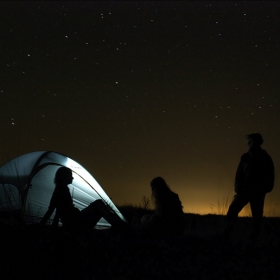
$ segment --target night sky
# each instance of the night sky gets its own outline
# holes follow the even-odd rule
[[[144,195],[150,196],[149,182],[156,176],[162,176],[174,192],[178,193],[186,212],[206,214],[223,211],[222,203],[230,202],[234,194],[233,186],[236,169],[242,154],[248,150],[246,134],[260,131],[264,139],[263,148],[273,157],[276,174],[275,188],[266,198],[265,215],[280,215],[280,191],[279,184],[280,148],[279,144],[280,132],[280,70],[280,27],[279,23],[280,3],[271,1],[219,1],[139,2],[135,1],[71,2],[10,1],[0,3],[0,54],[1,146],[0,165],[22,154],[39,150],[50,150],[62,153],[77,161],[91,173],[116,204],[139,204]],[[249,207],[241,213],[247,216]]]

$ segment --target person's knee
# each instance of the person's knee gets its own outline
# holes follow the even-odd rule
[[[97,210],[104,209],[102,208],[106,207],[104,203],[101,199],[98,199],[96,200],[89,205],[90,207],[91,208]]]
[[[100,199],[98,199],[96,200],[89,205],[100,205],[105,203]]]

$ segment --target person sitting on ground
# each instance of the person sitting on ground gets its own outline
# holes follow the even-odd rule
[[[94,227],[97,223],[102,217],[108,221],[111,225],[116,226],[120,226],[126,223],[118,217],[114,212],[110,211],[109,207],[100,199],[94,201],[87,207],[81,211],[74,206],[73,202],[68,185],[71,184],[73,179],[72,170],[66,167],[60,167],[57,171],[54,178],[55,188],[52,196],[50,202],[49,207],[47,211],[39,224],[45,225],[55,210],[56,210],[55,216],[53,220],[52,226],[57,227],[59,220],[61,220],[63,227],[70,229],[81,227],[88,227],[86,228]]]
[[[157,177],[152,180],[150,184],[152,192],[152,199],[155,205],[155,213],[152,215],[144,215],[141,219],[142,228],[157,232],[164,235],[177,234],[182,234],[184,230],[185,224],[184,214],[182,208],[183,208],[180,200],[178,194],[172,192],[168,185],[166,183],[164,179],[160,177]]]

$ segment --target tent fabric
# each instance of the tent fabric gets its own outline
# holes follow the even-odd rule
[[[102,188],[89,172],[77,162],[65,155],[51,151],[38,151],[22,155],[12,160],[4,165],[0,168],[0,211],[10,211],[21,210],[24,216],[25,222],[32,222],[40,220],[47,211],[51,197],[55,187],[53,180],[56,172],[62,165],[71,169],[73,173],[73,182],[69,186],[70,192],[72,196],[75,207],[81,210],[97,199],[102,199],[104,203],[108,205],[124,222],[126,220]],[[98,225],[106,226],[110,225],[103,217],[98,223]],[[53,218],[54,213],[51,218]]]

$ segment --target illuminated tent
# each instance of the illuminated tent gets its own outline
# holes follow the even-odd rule
[[[44,215],[48,208],[51,197],[55,186],[53,180],[57,169],[64,165],[72,170],[74,179],[71,185],[68,185],[72,196],[75,207],[81,210],[97,199],[102,199],[104,203],[108,205],[121,219],[125,221],[125,219],[98,183],[88,171],[78,163],[65,155],[50,151],[37,151],[20,156],[3,165],[0,169],[0,212],[5,213],[20,213],[26,222],[30,223],[39,221]],[[97,225],[109,226],[108,222],[102,218]],[[53,220],[54,213],[51,218]]]

